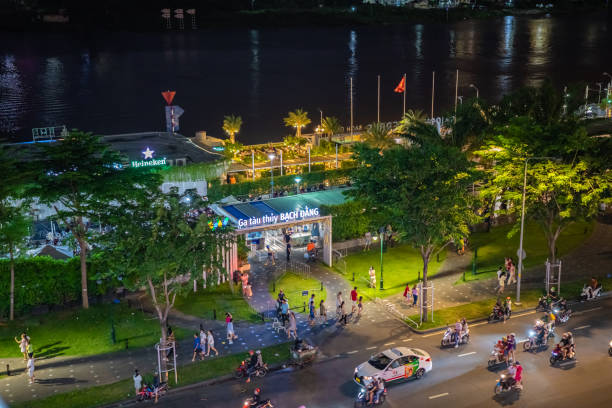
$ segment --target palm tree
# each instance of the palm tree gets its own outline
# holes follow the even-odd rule
[[[419,122],[425,122],[426,118],[426,116],[422,110],[418,110],[409,109],[405,114],[403,120],[404,120],[412,124]]]
[[[308,117],[308,113],[299,108],[294,111],[288,113],[288,116],[283,119],[286,126],[289,127],[296,127],[296,136],[301,139],[301,129],[305,126],[311,123],[311,121]]]
[[[368,128],[362,135],[365,139],[365,142],[371,146],[380,149],[386,149],[392,147],[396,144],[393,138],[393,132],[385,127],[385,125],[381,123],[372,123]]]
[[[231,143],[235,143],[235,134],[239,132],[242,124],[242,119],[240,116],[230,115],[224,117],[223,125],[222,127],[225,132],[229,135]]]
[[[338,119],[335,117],[327,117],[322,121],[322,126],[323,130],[328,136],[329,141],[331,141],[332,136],[335,134],[340,133],[341,129],[341,126]]]

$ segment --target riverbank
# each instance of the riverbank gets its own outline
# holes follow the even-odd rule
[[[442,8],[388,7],[364,4],[352,7],[284,8],[227,11],[219,10],[208,11],[197,8],[195,16],[186,15],[181,29],[177,19],[162,20],[157,7],[140,8],[136,4],[126,5],[127,9],[124,13],[111,15],[92,9],[63,10],[60,15],[57,10],[32,9],[15,11],[11,10],[0,10],[0,30],[23,31],[75,31],[96,29],[107,30],[150,31],[175,31],[229,27],[353,26],[364,25],[390,25],[419,22],[450,23],[464,20],[493,18],[511,15],[516,16],[571,15],[607,12],[612,17],[612,12],[603,4],[583,3],[579,4],[568,3],[549,8],[506,8],[494,5],[473,7],[467,6],[446,9]]]

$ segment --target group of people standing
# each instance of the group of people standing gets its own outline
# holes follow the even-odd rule
[[[512,258],[506,257],[505,259],[504,266],[499,266],[497,273],[498,284],[496,288],[496,294],[502,294],[506,286],[517,282],[516,277],[516,268],[513,262]]]
[[[34,370],[35,368],[34,363],[33,348],[30,337],[24,332],[22,332],[19,340],[16,336],[14,339],[19,346],[20,350],[24,357],[24,361],[26,361],[26,371],[28,375],[30,385],[33,384],[35,380],[34,375]]]
[[[281,318],[281,323],[285,329],[288,337],[289,338],[293,337],[295,340],[297,337],[297,319],[293,311],[290,310],[288,300],[282,289],[280,289],[278,294],[277,301],[277,315]],[[311,303],[315,302],[314,301],[314,293],[311,297]],[[308,308],[311,308],[310,304]]]
[[[416,306],[417,305],[418,297],[418,288],[416,284],[411,289],[409,284],[407,284],[404,290],[403,295],[404,299],[408,305],[412,306]]]
[[[202,327],[200,327],[200,333],[194,333],[193,348],[193,354],[192,361],[195,361],[196,357],[199,356],[201,360],[210,355],[211,350],[215,352],[215,356],[218,356],[219,354],[215,347],[214,338],[213,334],[211,330],[206,330]]]

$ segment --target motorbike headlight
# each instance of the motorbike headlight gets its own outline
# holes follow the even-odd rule
[[[529,331],[529,336],[531,337],[535,335],[535,332],[533,331]]]
[[[612,342],[611,340],[609,344],[610,346],[611,348],[612,346]]]
[[[552,311],[556,314],[559,313],[559,309],[555,309]]]
[[[502,380],[505,379],[505,375],[502,374],[501,377]]]
[[[355,374],[359,373],[358,372],[358,368],[355,368],[354,373]]]

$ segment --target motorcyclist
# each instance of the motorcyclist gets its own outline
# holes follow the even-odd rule
[[[497,317],[502,315],[502,308],[498,301],[494,306],[493,311],[494,316]]]
[[[511,311],[511,298],[509,297],[508,296],[504,302],[503,308],[504,320],[505,320],[510,317]]]
[[[564,360],[565,359],[572,356],[575,351],[574,348],[575,347],[574,342],[573,336],[571,332],[567,332],[563,334],[560,344]]]
[[[462,318],[461,323],[462,329],[461,329],[463,337],[469,334],[469,329],[468,324],[465,318]]]
[[[367,404],[370,405],[379,400],[380,396],[384,391],[385,388],[383,379],[380,376],[376,375],[372,379],[369,389],[368,388]]]
[[[454,338],[455,346],[453,347],[457,348],[459,343],[460,343],[462,334],[462,325],[460,320],[457,320],[456,324],[455,322],[454,333]]]
[[[250,399],[250,407],[257,407],[261,401],[261,397],[260,395],[261,391],[260,388],[255,388],[253,392],[253,395]]]
[[[536,343],[543,344],[547,343],[548,337],[548,331],[546,327],[541,320],[537,320],[534,326],[534,330],[536,334],[537,338],[536,339]]]
[[[378,402],[382,393],[384,392],[385,388],[384,381],[383,379],[379,377],[377,383],[377,388],[374,395],[374,399],[373,402]]]
[[[253,350],[249,350],[249,354],[250,356],[247,368],[247,383],[250,382],[250,378],[253,373],[259,368],[264,365],[263,364],[263,363],[260,350],[259,351],[258,349],[256,354]]]

